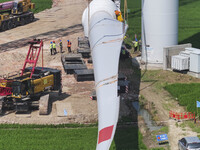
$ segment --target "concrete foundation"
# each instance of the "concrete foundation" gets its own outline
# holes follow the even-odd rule
[[[187,74],[194,77],[199,78],[200,78],[200,73],[190,72],[187,73]]]
[[[148,70],[159,70],[163,68],[163,64],[159,63],[147,63],[141,60],[141,57],[135,57],[137,58],[133,58],[132,61],[132,65],[135,67],[139,68],[143,70],[147,69]]]

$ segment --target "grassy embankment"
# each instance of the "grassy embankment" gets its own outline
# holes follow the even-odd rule
[[[199,43],[200,35],[200,23],[199,19],[200,13],[199,9],[200,5],[200,1],[198,0],[180,0],[179,5],[179,34],[178,38],[179,44],[186,43],[192,43],[193,47],[195,47],[200,48],[200,41]],[[128,20],[129,28],[127,34],[129,38],[125,40],[128,44],[133,46],[130,42],[134,40],[134,34],[137,34],[139,40],[141,37],[141,0],[127,0],[129,12],[128,16]],[[123,13],[123,8],[122,11]]]
[[[96,146],[97,129],[97,125],[56,125],[58,126],[50,125],[6,125],[2,124],[0,127],[0,149],[13,150],[28,150],[26,149],[33,150],[94,150]],[[142,144],[138,144],[138,137],[133,135],[138,133],[137,128],[131,127],[122,127],[117,129],[115,138],[111,146],[110,150],[118,150],[127,149],[134,150],[141,149],[145,150],[147,148]],[[139,134],[139,140],[142,141],[142,136],[143,135]]]
[[[187,84],[176,83],[176,84],[167,85],[165,88],[175,99],[179,101],[179,103],[181,106],[185,106],[187,111],[190,112],[195,112],[197,114],[196,102],[197,100],[200,101],[200,85],[199,83],[195,83]]]
[[[35,7],[36,6],[34,10],[32,11],[35,13],[37,13],[46,9],[47,9],[51,8],[52,4],[52,0],[32,0],[33,3],[35,3]],[[8,0],[0,0],[0,3],[10,1]]]

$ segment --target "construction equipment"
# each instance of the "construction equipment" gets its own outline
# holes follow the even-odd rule
[[[43,45],[43,41],[42,40],[38,40],[34,40],[29,42],[30,46],[25,62],[24,66],[21,73],[16,73],[11,75],[5,76],[1,79],[0,80],[0,113],[5,108],[9,109],[13,109],[17,111],[18,112],[25,112],[29,111],[31,107],[39,107],[39,114],[42,115],[47,115],[48,113],[49,99],[49,92],[56,91],[58,91],[58,93],[61,93],[61,71],[56,69],[39,67],[36,67],[37,61]],[[32,64],[32,67],[25,68],[27,63]]]
[[[35,4],[30,1],[32,0],[19,0],[17,1],[12,1],[1,3],[0,4],[0,27],[1,31],[3,31],[8,30],[20,25],[24,25],[29,23],[33,21],[34,19],[34,13],[29,11],[30,9],[34,9],[35,8]]]

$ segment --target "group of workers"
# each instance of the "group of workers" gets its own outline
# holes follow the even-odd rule
[[[124,20],[122,16],[122,15],[121,11],[117,10],[115,10],[116,18],[118,21],[123,22]],[[137,39],[137,35],[135,34],[134,48],[134,51],[138,51],[139,49],[139,41]],[[125,35],[124,40],[126,37]],[[124,53],[123,50],[122,52]]]
[[[50,42],[50,49],[51,55],[55,55],[57,52],[56,48],[56,44],[54,40],[53,42]],[[67,40],[67,44],[68,52],[71,53],[71,45],[72,45],[71,41]],[[63,53],[63,46],[62,41],[61,39],[59,43],[60,53]]]
[[[53,42],[50,43],[50,47],[51,55],[55,55],[57,52],[56,48],[56,44],[54,40]],[[118,21],[122,22],[125,20],[123,20],[121,12],[119,10],[115,10],[116,18]],[[138,51],[139,49],[139,43],[137,39],[137,35],[135,35],[134,47],[134,51]],[[72,43],[68,40],[67,39],[67,44],[68,52],[71,53],[71,47]],[[62,40],[60,40],[59,45],[60,49],[60,53],[64,52],[63,51],[63,47]],[[123,55],[127,54],[125,53],[125,49],[122,50],[122,55]],[[124,40],[126,37],[125,35],[125,37]]]

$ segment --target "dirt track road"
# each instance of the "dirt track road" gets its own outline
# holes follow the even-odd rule
[[[61,38],[66,36],[73,41],[73,37],[72,39],[71,37],[73,34],[82,32],[82,30],[81,19],[83,10],[85,9],[87,4],[86,1],[82,0],[61,0],[53,2],[55,6],[51,9],[46,10],[37,14],[35,14],[36,21],[26,25],[19,27],[3,32],[0,33],[0,51],[9,49],[15,49],[21,47],[23,47],[27,41],[33,38],[40,38],[45,40],[46,41],[53,39]]]

